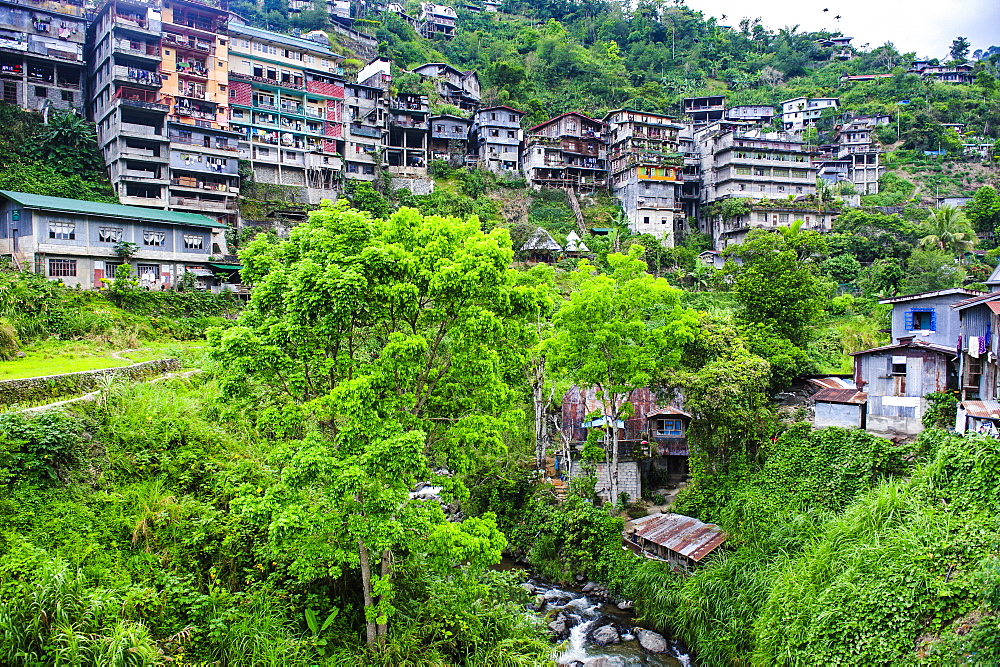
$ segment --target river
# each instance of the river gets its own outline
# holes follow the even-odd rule
[[[536,603],[529,605],[529,612],[547,623],[562,620],[566,629],[555,639],[556,647],[555,661],[560,665],[576,667],[630,667],[634,666],[687,667],[695,665],[684,646],[678,641],[666,638],[666,652],[658,654],[649,653],[640,646],[636,635],[640,628],[631,611],[624,611],[604,599],[600,590],[588,594],[577,587],[559,587],[535,578],[526,579],[525,586],[534,590]],[[601,645],[595,641],[594,633],[598,631],[615,636],[605,626],[612,626],[620,639],[620,643]],[[507,557],[498,569],[517,569],[529,573]]]

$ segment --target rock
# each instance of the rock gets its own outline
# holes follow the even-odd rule
[[[611,663],[609,659],[605,657],[600,657],[596,658],[590,659],[583,663],[582,663],[584,667],[613,667],[613,663]]]
[[[565,635],[567,631],[566,622],[562,617],[559,617],[554,620],[548,624],[548,628],[554,635],[559,636]]]
[[[559,601],[560,600],[569,597],[566,593],[560,590],[556,589],[551,589],[544,592],[543,599],[547,602]]]
[[[662,635],[642,628],[637,628],[635,632],[636,636],[641,647],[645,650],[652,653],[665,653],[668,649],[668,642]]]
[[[581,592],[586,593],[596,590],[599,587],[597,583],[590,581],[582,587]]]
[[[416,492],[420,491],[430,485],[426,482],[418,482],[412,491]]]
[[[626,611],[631,609],[634,607],[634,603],[630,601],[625,600],[616,604],[616,606],[619,610]]]
[[[530,594],[534,594],[535,590],[534,586],[530,583],[525,582],[527,583],[523,583],[519,585]]]
[[[576,576],[575,574],[575,579],[577,582],[581,582],[585,580],[586,578],[581,574],[577,574]]]
[[[595,643],[601,646],[620,643],[621,639],[619,634],[613,625],[605,625],[594,630],[591,634],[591,640]]]

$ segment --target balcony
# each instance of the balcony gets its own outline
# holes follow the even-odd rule
[[[167,156],[157,155],[153,149],[136,148],[126,146],[121,149],[120,154],[122,157],[139,159],[147,161],[162,162],[168,162]]]
[[[369,127],[352,124],[349,127],[349,132],[354,135],[375,138],[382,138],[382,129],[373,127]]]
[[[155,172],[129,169],[125,169],[120,172],[123,179],[145,181],[153,181],[160,180],[161,177]]]
[[[170,206],[189,208],[200,210],[225,212],[232,211],[236,211],[237,208],[235,200],[224,201],[210,200],[205,200],[195,197],[179,197],[171,196],[169,199]]]
[[[680,205],[674,200],[670,200],[662,201],[650,199],[644,200],[640,199],[637,203],[637,208],[647,210],[674,210],[679,209]]]
[[[127,40],[118,39],[114,41],[114,52],[146,58],[159,59],[161,55],[159,47],[155,45],[138,42],[133,47],[133,43]]]
[[[427,122],[398,120],[392,119],[391,125],[398,127],[409,129],[416,129],[425,131],[429,129],[429,125]]]
[[[189,38],[185,36],[168,33],[164,33],[162,37],[162,45],[171,46],[178,49],[187,50],[193,50],[200,53],[211,54],[215,54],[215,48],[213,43],[195,38]]]
[[[392,109],[428,112],[428,105],[425,103],[420,103],[404,102],[393,98],[390,102],[390,106]]]
[[[119,133],[122,135],[130,135],[134,136],[164,138],[162,129],[157,127],[132,123],[122,122],[120,125],[120,129]]]
[[[206,92],[203,90],[192,89],[188,89],[179,91],[178,94],[179,96],[193,99],[206,100]]]
[[[173,143],[195,146],[205,150],[215,150],[231,152],[238,152],[238,146],[220,145],[211,146],[205,145],[203,139],[191,137],[192,138],[177,136],[170,136],[170,142]]]
[[[145,17],[134,15],[115,13],[114,18],[115,26],[119,27],[143,32],[151,35],[155,35],[157,31],[151,27]]]
[[[162,76],[158,73],[153,71],[121,65],[115,65],[113,72],[113,79],[125,81],[134,84],[143,85],[158,88],[162,86]]]
[[[192,189],[218,192],[235,195],[237,194],[235,190],[225,183],[207,182],[185,177],[171,179],[170,184],[177,187]],[[221,202],[212,202],[216,204]]]

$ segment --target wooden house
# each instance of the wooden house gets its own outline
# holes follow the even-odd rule
[[[694,518],[672,513],[647,515],[627,522],[623,535],[624,546],[636,554],[654,560],[660,560],[669,563],[675,571],[689,573],[707,556],[718,548],[726,541],[727,537],[719,526],[702,522]]]

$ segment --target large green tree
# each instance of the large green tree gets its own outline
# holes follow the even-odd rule
[[[919,243],[922,248],[939,250],[955,256],[974,247],[976,236],[961,210],[950,206],[943,206],[933,210],[928,218],[921,227],[924,234]]]
[[[1000,194],[991,186],[983,186],[976,190],[971,199],[964,207],[965,216],[972,225],[977,233],[983,235],[998,233],[998,227],[1000,227]]]
[[[221,386],[244,409],[280,416],[277,421],[300,423],[304,434],[281,453],[280,484],[242,501],[268,523],[273,550],[291,560],[290,567],[304,577],[338,576],[343,570],[359,570],[368,643],[384,643],[393,609],[393,566],[400,560],[419,553],[432,566],[482,565],[497,560],[505,542],[490,516],[457,524],[448,522],[439,505],[414,496],[410,491],[440,466],[459,474],[480,454],[502,449],[503,435],[522,419],[512,379],[524,365],[525,332],[532,332],[545,286],[523,285],[510,267],[512,253],[506,231],[481,232],[479,221],[426,216],[403,208],[384,221],[339,203],[324,206],[280,244],[255,239],[241,254],[244,278],[254,286],[251,302],[234,327],[213,333],[214,354],[221,363]],[[434,477],[449,495],[464,494],[458,475]]]
[[[545,347],[549,362],[556,371],[563,373],[583,389],[596,389],[603,408],[603,416],[611,421],[605,448],[612,502],[618,502],[619,435],[616,423],[628,414],[627,394],[634,389],[651,385],[680,357],[681,345],[693,335],[694,315],[680,306],[680,292],[663,278],[655,278],[646,272],[646,264],[641,259],[643,248],[634,244],[627,255],[613,253],[606,257],[612,271],[606,274],[595,273],[594,266],[584,259],[571,276],[572,292],[553,317],[553,332]]]

